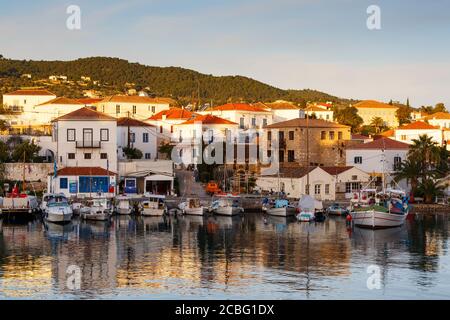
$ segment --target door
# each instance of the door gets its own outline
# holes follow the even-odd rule
[[[83,129],[83,146],[86,147],[92,147],[93,145],[93,129]]]

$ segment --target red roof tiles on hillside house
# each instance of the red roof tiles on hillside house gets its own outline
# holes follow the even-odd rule
[[[363,101],[362,101],[353,105],[353,107],[358,108],[375,108],[394,109],[398,109],[398,107],[384,103],[373,100],[365,100]]]
[[[399,130],[427,130],[440,129],[438,128],[440,127],[431,125],[425,122],[420,121],[414,122],[402,126],[396,129]]]
[[[56,98],[51,100],[40,104],[38,106],[53,104],[58,105],[65,105],[63,104],[70,105],[84,105],[84,104],[74,99],[72,99],[64,97],[58,97]]]
[[[117,119],[100,112],[91,109],[89,108],[83,107],[79,109],[62,116],[57,118],[51,121],[54,122],[63,120],[78,121],[117,121]]]
[[[405,150],[409,149],[410,145],[402,142],[383,137],[383,138],[378,139],[371,142],[358,144],[353,146],[350,146],[346,149],[351,150],[401,150],[399,149]]]
[[[207,124],[213,125],[214,124],[222,124],[237,125],[237,123],[212,115],[208,114],[206,115],[202,115],[198,116],[195,118],[187,121],[183,123],[180,124],[185,125],[198,123]]]
[[[262,107],[263,106],[254,105],[243,103],[229,103],[227,104],[215,107],[209,108],[204,111],[241,111],[260,112],[271,112],[267,109]]]
[[[319,119],[314,119],[296,118],[298,119],[294,119],[276,123],[267,126],[264,128],[275,128],[298,127],[304,127],[306,128],[307,126],[311,128],[346,128],[350,129],[350,126],[343,125],[336,123]]]
[[[131,118],[123,117],[118,119],[117,120],[117,126],[122,126],[141,127],[155,127],[155,126],[139,120]]]
[[[55,94],[45,89],[22,89],[11,92],[3,94],[6,95],[27,95],[46,96],[56,96]]]
[[[109,171],[100,167],[66,167],[61,169],[57,170],[57,175],[62,176],[104,176],[108,175],[110,176],[114,176],[117,174],[113,172],[109,170]]]
[[[162,120],[164,115],[166,119],[173,119],[171,120],[178,119],[185,119],[187,120],[191,118],[197,114],[183,108],[171,108],[168,110],[164,110],[154,115],[147,120]]]
[[[332,167],[319,167],[331,175],[337,175],[347,171],[355,167],[351,166],[334,166]]]
[[[450,119],[450,114],[446,112],[437,112],[437,113],[427,116],[423,119],[428,120],[443,120]]]
[[[292,103],[285,101],[281,102],[277,102],[269,103],[265,103],[265,107],[266,106],[273,110],[300,110],[300,107]]]
[[[99,98],[77,98],[79,99],[74,99],[77,101],[86,105],[89,105],[94,104],[101,101],[103,99]]]

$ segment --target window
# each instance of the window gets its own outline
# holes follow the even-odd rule
[[[326,115],[326,120],[329,120],[329,114]]]
[[[170,127],[170,132],[173,133],[174,131],[173,130],[173,126]]]
[[[252,118],[251,123],[252,123],[252,127],[256,127],[256,118]]]
[[[272,132],[270,131],[268,131],[267,136],[268,141],[271,141],[272,139]]]
[[[284,162],[284,152],[283,150],[279,150],[279,161],[280,163]]]
[[[67,129],[67,141],[75,141],[76,139],[76,130],[74,129]]]
[[[148,143],[149,141],[149,134],[147,133],[143,133],[143,143]]]
[[[121,111],[120,105],[116,105],[116,114],[119,114]]]
[[[267,157],[270,158],[271,158],[272,154],[272,150],[267,150]]]
[[[351,177],[352,180],[357,180],[358,179],[357,175],[352,175],[352,179]]]
[[[137,110],[136,105],[133,105],[132,108],[132,113],[135,114],[136,114],[136,108]]]
[[[338,140],[342,140],[343,138],[343,134],[340,130],[338,133]]]
[[[151,153],[145,153],[145,159],[151,159]]]
[[[104,192],[104,193],[108,192],[109,186],[109,177],[98,177],[84,176],[80,176],[79,179],[79,192],[81,193],[98,192]]]
[[[108,159],[107,153],[101,153],[100,156],[101,159]]]
[[[59,180],[60,184],[59,188],[62,189],[67,189],[68,187],[68,178],[60,178]]]
[[[240,119],[240,128],[243,129],[245,125],[244,124],[245,119],[242,117]]]
[[[357,156],[355,157],[354,158],[354,164],[362,164],[362,156]]]
[[[330,194],[330,184],[325,184],[325,194],[328,195]]]
[[[263,125],[264,127],[267,126],[267,119],[263,119]]]
[[[295,135],[294,131],[289,131],[289,140],[294,140],[294,133]]]
[[[330,131],[329,134],[329,138],[330,140],[334,140],[335,138],[335,132],[334,131]]]
[[[407,139],[406,135],[401,135],[400,139],[404,141],[408,140]]]
[[[103,141],[109,141],[109,129],[101,129],[100,132],[100,140]]]
[[[130,133],[130,141],[131,143],[135,143],[135,133],[131,132],[133,133]]]
[[[160,133],[163,133],[163,126],[160,126]]]
[[[351,187],[351,183],[347,182],[345,184],[346,191],[344,192],[349,193],[351,193],[352,192]]]
[[[399,170],[401,166],[402,161],[401,157],[397,156],[395,156],[394,159],[394,170]]]
[[[72,160],[75,159],[75,153],[68,153],[68,159]]]
[[[84,159],[88,160],[91,159],[91,153],[84,153]]]
[[[325,140],[326,138],[326,131],[321,131],[321,140]]]
[[[320,184],[316,184],[314,188],[314,191],[315,195],[320,195],[321,193],[321,186]]]
[[[288,150],[288,162],[294,162],[295,159],[294,150]]]
[[[305,187],[305,194],[309,195],[310,191],[309,189],[309,185],[308,183]]]
[[[351,185],[352,191],[359,191],[361,187],[361,184],[358,182],[352,182]]]
[[[153,106],[151,107],[152,113],[155,113],[156,108],[155,110],[155,108],[157,107]]]

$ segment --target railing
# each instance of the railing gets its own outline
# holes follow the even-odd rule
[[[101,148],[101,142],[99,141],[76,141],[76,148]]]

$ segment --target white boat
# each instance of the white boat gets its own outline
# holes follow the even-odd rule
[[[316,211],[320,211],[323,210],[323,206],[321,201],[316,200],[312,197],[309,195],[304,195],[299,201],[298,207],[300,212],[296,216],[298,221],[303,222],[310,222],[315,220],[316,216]]]
[[[182,212],[183,214],[190,215],[203,215],[204,211],[204,207],[201,204],[199,199],[197,198],[187,198],[185,202],[180,203],[178,207]]]
[[[73,214],[71,206],[68,201],[66,197],[62,195],[58,195],[51,199],[46,204],[46,211],[44,216],[46,221],[56,223],[69,223],[72,219]]]
[[[296,211],[296,207],[291,205],[287,199],[276,199],[274,203],[270,203],[270,202],[263,204],[263,211],[264,211],[269,215],[275,216],[284,217],[295,215]]]
[[[214,214],[227,216],[231,216],[239,214],[243,212],[243,208],[239,205],[239,197],[235,196],[219,196],[219,198],[213,201],[211,205],[210,209]]]
[[[81,212],[83,207],[84,207],[83,203],[79,202],[73,202],[72,205],[72,209],[73,215],[78,215],[76,216],[80,215]]]
[[[54,199],[58,197],[60,198],[62,197],[66,198],[64,194],[62,193],[45,193],[42,198],[42,200],[40,206],[41,211],[45,214],[47,211],[49,201],[50,202]]]
[[[128,197],[116,197],[116,199],[115,212],[120,215],[129,215],[132,213],[133,209],[131,205],[130,200]]]
[[[109,220],[112,213],[112,208],[109,199],[105,198],[98,198],[90,201],[90,206],[84,208],[80,214],[81,218],[86,220],[101,221],[105,221]]]
[[[167,208],[164,201],[165,200],[165,196],[161,195],[148,195],[146,201],[145,199],[142,203],[142,210],[141,214],[144,216],[160,216],[164,215],[167,211]]]

